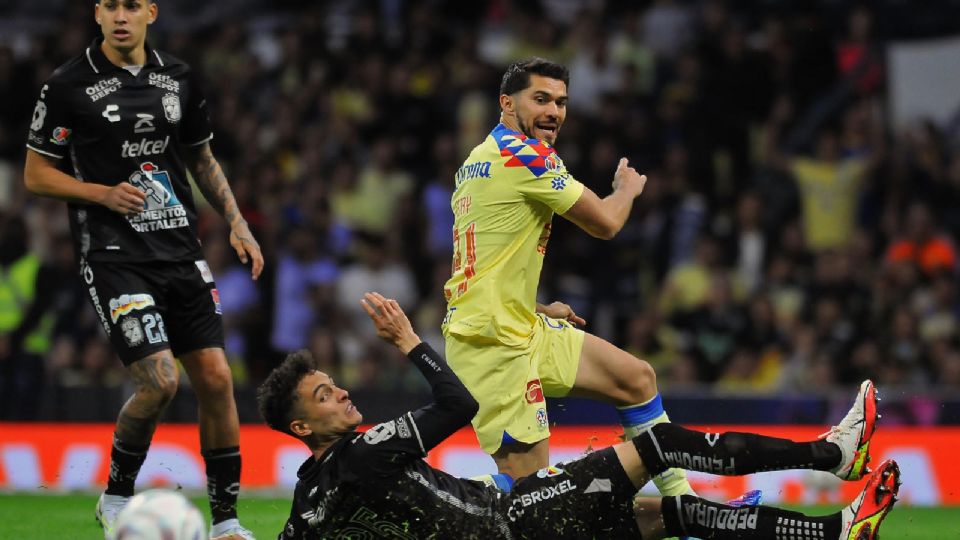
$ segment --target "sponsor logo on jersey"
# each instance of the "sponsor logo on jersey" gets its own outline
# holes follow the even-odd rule
[[[123,294],[116,298],[111,298],[108,304],[110,311],[111,319],[114,324],[118,321],[120,317],[128,314],[135,310],[141,310],[155,305],[152,295],[143,293],[135,294]]]
[[[101,80],[91,86],[86,88],[85,91],[91,101],[95,102],[114,92],[120,88],[122,83],[118,77],[113,77],[113,78]]]
[[[515,521],[524,514],[526,508],[549,500],[562,494],[576,490],[577,486],[569,479],[562,481],[555,485],[542,487],[538,490],[520,495],[514,495],[514,499],[507,512],[507,516],[511,521]]]
[[[120,326],[120,327],[126,342],[129,347],[136,347],[143,343],[144,339],[144,334],[139,320],[135,317],[125,317]]]
[[[161,139],[152,140],[145,137],[138,141],[134,141],[124,140],[122,144],[121,157],[128,158],[132,158],[159,155],[165,152],[169,142],[169,135]]]
[[[538,424],[541,431],[547,428],[548,423],[548,419],[547,412],[545,408],[538,408],[536,416]]]
[[[156,128],[153,123],[154,117],[153,115],[146,113],[137,113],[136,116],[138,119],[134,126],[134,132],[138,134],[141,133],[145,133],[154,132]]]
[[[220,302],[220,296],[218,290],[214,287],[211,291],[211,295],[215,308],[215,313],[222,316],[222,306]]]
[[[455,175],[455,181],[457,186],[468,180],[475,178],[490,178],[490,169],[492,164],[489,160],[482,162],[477,162],[466,164],[459,168]]]
[[[52,132],[52,135],[50,141],[55,144],[61,146],[67,145],[72,132],[70,129],[62,127],[55,127]]]
[[[541,382],[538,378],[527,382],[525,393],[526,402],[530,404],[544,401]]]
[[[174,93],[179,93],[180,83],[168,75],[151,72],[148,77],[148,82],[149,84]]]
[[[166,119],[171,123],[176,123],[180,121],[181,117],[180,99],[176,94],[168,93],[163,96],[161,100]]]
[[[144,210],[133,216],[127,216],[128,221],[137,232],[148,232],[186,227],[189,225],[186,211],[173,190],[172,184],[169,173],[159,169],[153,162],[145,162],[140,165],[140,170],[132,174],[128,179],[131,184],[142,190],[145,194]]]
[[[537,471],[536,476],[541,479],[545,478],[558,476],[566,473],[564,470],[556,466],[548,466]]]

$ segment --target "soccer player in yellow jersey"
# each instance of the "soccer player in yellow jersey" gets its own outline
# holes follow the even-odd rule
[[[472,423],[483,449],[493,457],[499,470],[498,483],[530,474],[548,465],[549,427],[544,397],[591,397],[617,406],[628,440],[657,423],[668,421],[662,405],[652,367],[646,362],[576,327],[585,323],[568,305],[558,302],[540,306],[535,298],[554,213],[559,214],[595,237],[609,239],[619,232],[629,216],[634,199],[642,193],[646,180],[622,158],[613,176],[613,193],[602,199],[569,174],[553,146],[566,115],[568,75],[566,67],[535,57],[509,66],[500,87],[501,122],[471,153],[456,174],[456,186],[451,203],[455,216],[453,273],[444,290],[449,306],[443,325],[448,362],[481,406]],[[653,479],[664,496],[692,493],[683,471],[672,469]]]

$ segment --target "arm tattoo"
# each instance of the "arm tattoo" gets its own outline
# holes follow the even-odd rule
[[[231,189],[221,167],[213,155],[208,143],[204,143],[197,151],[188,153],[188,159],[195,182],[207,201],[217,210],[232,227],[239,220],[243,219]]]

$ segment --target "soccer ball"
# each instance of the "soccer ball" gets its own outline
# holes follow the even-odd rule
[[[206,531],[205,520],[201,513],[188,499],[178,492],[165,489],[152,489],[134,496],[120,513],[115,524],[113,540],[206,540]]]

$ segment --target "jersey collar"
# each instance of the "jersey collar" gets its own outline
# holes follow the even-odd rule
[[[89,65],[94,72],[98,74],[108,73],[124,69],[109,61],[106,57],[101,48],[103,37],[99,36],[93,40],[91,44],[87,47],[84,54]],[[155,67],[165,65],[158,52],[150,46],[148,42],[145,42],[146,58],[146,63],[144,67],[152,66]]]

